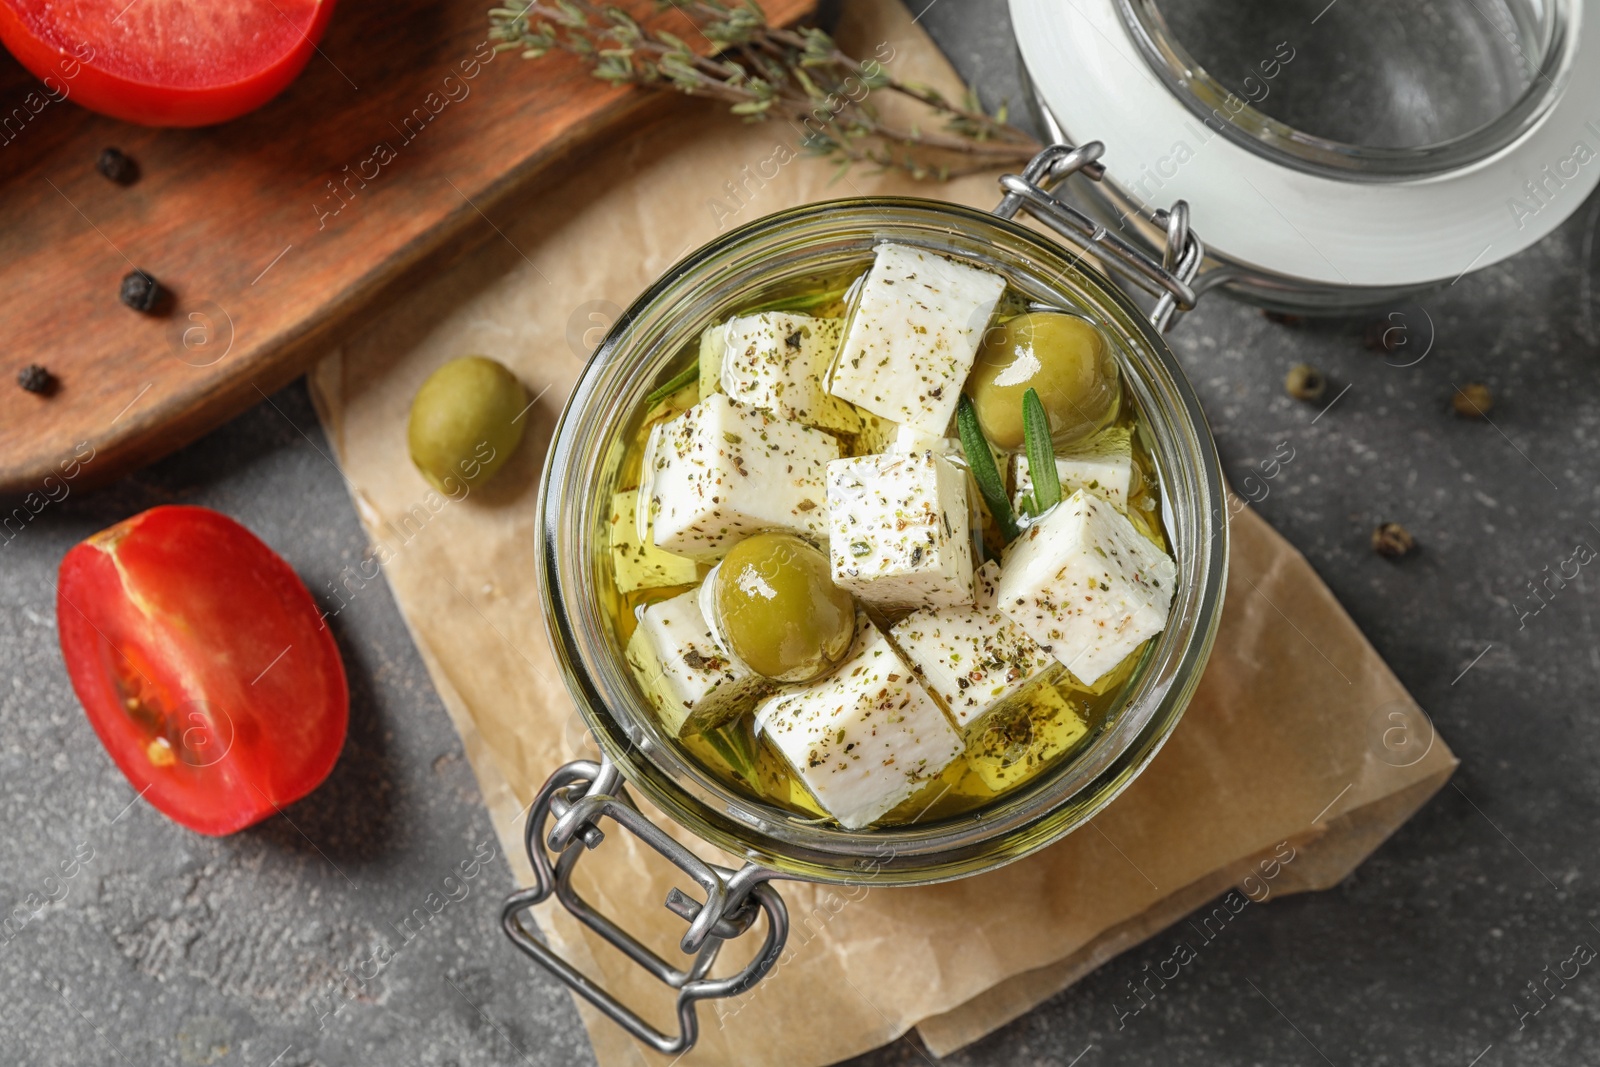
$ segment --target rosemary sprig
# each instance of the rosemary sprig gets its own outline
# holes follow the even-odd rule
[[[988,509],[1007,544],[1018,536],[1019,532],[988,442],[981,429],[973,403],[965,393],[958,400],[957,426],[963,452],[970,470]]]
[[[1023,398],[1024,443],[1033,490],[1031,495],[1033,515],[1042,514],[1061,500],[1062,492],[1054,457],[1054,447],[1047,414],[1035,389],[1028,388]]]
[[[757,759],[752,738],[748,731],[744,730],[738,721],[720,727],[702,730],[701,735],[707,743],[728,765],[730,769],[752,787],[759,787]]]
[[[698,378],[699,370],[699,361],[697,359],[646,396],[645,405],[647,411],[662,401],[669,398]]]
[[[558,50],[577,56],[601,80],[724,100],[732,113],[752,122],[776,118],[804,128],[804,150],[839,161],[841,173],[857,162],[901,170],[918,179],[946,178],[1029,160],[1041,147],[1033,137],[1007,123],[1004,106],[993,116],[985,113],[972,92],[958,105],[933,88],[895,79],[878,59],[858,60],[844,53],[827,33],[813,26],[790,30],[771,26],[753,0],[735,6],[718,0],[658,0],[658,8],[674,8],[688,17],[709,48],[705,56],[666,30],[646,28],[620,9],[579,0],[556,1],[490,9],[491,37],[497,51],[519,50],[524,58],[538,58]],[[917,121],[904,126],[887,120],[871,101],[875,93],[887,93],[917,102],[942,129],[925,131]]]

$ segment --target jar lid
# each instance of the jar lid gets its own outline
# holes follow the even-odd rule
[[[1581,33],[1600,13],[1600,0],[1504,0],[1488,9],[1476,3],[1425,17],[1461,23],[1439,28],[1425,49],[1412,39],[1394,47],[1396,20],[1376,19],[1367,0],[1318,0],[1306,5],[1208,5],[1165,19],[1155,0],[1010,0],[1011,16],[1024,62],[1041,103],[1070,139],[1104,138],[1107,191],[1124,206],[1148,211],[1185,199],[1214,259],[1239,271],[1327,289],[1407,289],[1439,284],[1511,256],[1541,239],[1573,213],[1600,181],[1600,48]],[[1191,53],[1191,48],[1228,67],[1213,75]],[[1297,63],[1306,75],[1290,94]]]

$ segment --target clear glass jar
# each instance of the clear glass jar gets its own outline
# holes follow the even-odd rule
[[[1167,3],[1157,0],[1008,0],[1024,69],[1041,124],[1056,141],[1112,128],[1102,181],[1077,184],[1076,193],[1102,223],[1154,247],[1160,238],[1146,220],[1152,206],[1184,198],[1208,241],[1208,258],[1194,284],[1197,293],[1218,287],[1256,304],[1285,311],[1338,312],[1375,307],[1446,284],[1508,258],[1545,237],[1578,209],[1600,181],[1600,43],[1593,31],[1600,0],[1446,0],[1414,5],[1382,0],[1231,0]]]
[[[1169,348],[1129,298],[1102,276],[1082,267],[1082,256],[1015,222],[964,207],[914,199],[855,199],[808,206],[770,216],[720,238],[676,265],[619,319],[576,384],[554,435],[541,487],[538,532],[539,581],[549,632],[569,689],[602,750],[627,783],[675,821],[705,840],[781,876],[837,883],[917,884],[987,871],[1045,846],[1080,826],[1119,794],[1148,763],[1177,723],[1198,682],[1220,619],[1227,558],[1227,510],[1215,446],[1193,391]],[[803,278],[868,265],[875,245],[884,241],[913,245],[998,273],[1033,300],[1086,314],[1104,330],[1142,417],[1141,430],[1157,468],[1166,524],[1180,573],[1168,627],[1149,647],[1127,686],[1124,701],[1095,738],[1054,769],[977,811],[928,824],[856,831],[818,824],[729,789],[690,759],[662,729],[623,657],[608,614],[604,531],[621,460],[645,396],[702,329]]]

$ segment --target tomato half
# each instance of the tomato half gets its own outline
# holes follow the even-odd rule
[[[59,99],[62,94],[99,113],[151,126],[203,126],[229,120],[261,106],[287,86],[306,64],[332,13],[332,0],[0,0],[0,42]]]
[[[287,563],[241,524],[212,510],[190,506],[157,507],[92,536],[66,553],[59,571],[57,622],[63,654],[73,686],[101,742],[133,787],[164,815],[203,834],[222,835],[247,827],[311,792],[330,773],[345,740],[348,718],[348,687],[336,645],[307,589]]]

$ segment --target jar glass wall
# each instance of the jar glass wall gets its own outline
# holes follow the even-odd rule
[[[841,201],[775,214],[725,236],[674,267],[621,317],[595,353],[569,399],[550,449],[541,491],[539,579],[549,632],[568,685],[589,728],[630,785],[674,820],[714,845],[785,874],[824,881],[910,884],[958,877],[1000,865],[1057,840],[1110,802],[1150,760],[1177,722],[1197,684],[1218,624],[1226,571],[1226,505],[1215,448],[1195,396],[1170,350],[1121,291],[1083,265],[1082,257],[1017,224],[969,209],[928,201],[888,198]],[[1101,327],[1116,354],[1160,479],[1165,521],[1180,573],[1168,627],[1146,650],[1120,705],[1086,746],[1041,776],[978,811],[927,824],[854,832],[804,819],[731,790],[695,763],[662,730],[622,655],[607,612],[609,571],[597,563],[607,548],[603,533],[622,458],[645,397],[702,329],[806,278],[865,268],[882,240],[918,246],[999,273],[1029,298],[1087,315]]]

